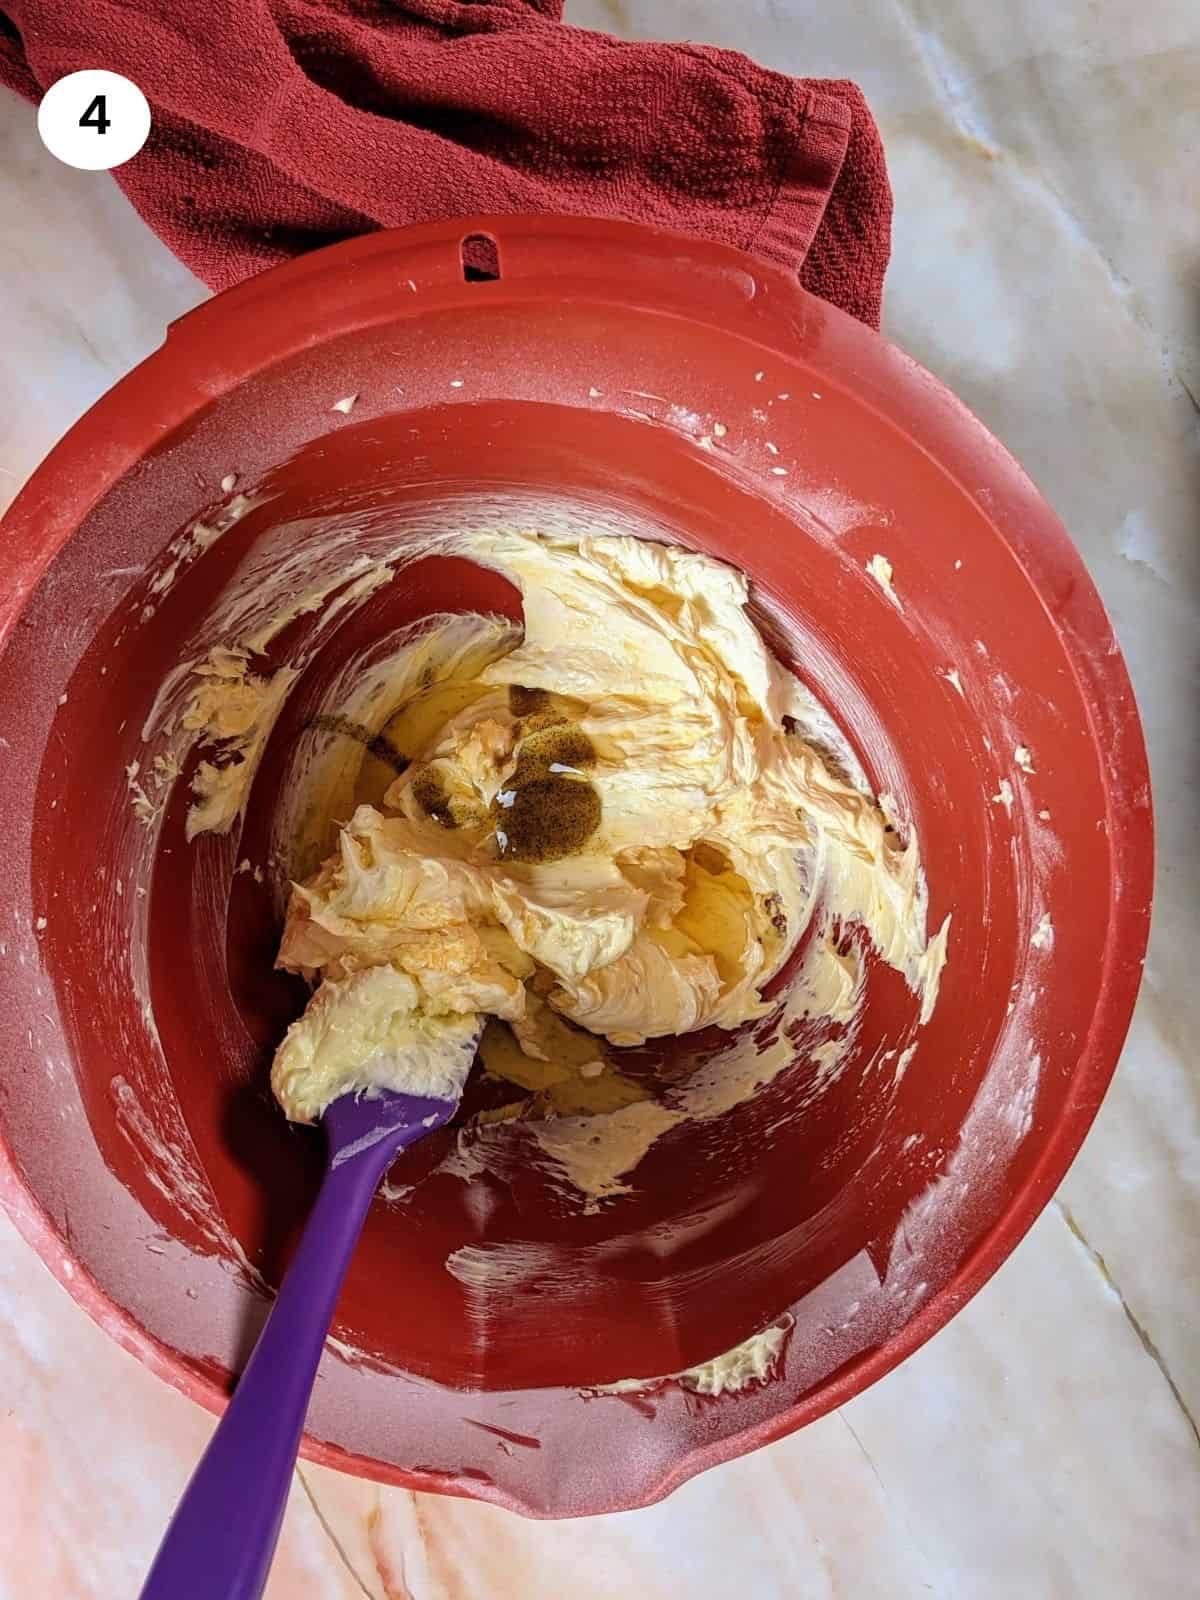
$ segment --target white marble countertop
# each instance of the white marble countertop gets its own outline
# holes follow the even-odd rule
[[[1200,1593],[1200,1089],[1194,1042],[1200,1034],[1200,853],[1195,846],[1200,672],[1200,205],[1200,13],[1192,0],[1062,1],[868,0],[844,9],[797,0],[573,0],[570,20],[635,36],[686,37],[741,49],[782,70],[856,78],[882,124],[898,205],[884,330],[951,385],[1020,458],[1066,522],[1109,606],[1137,688],[1154,767],[1160,853],[1155,926],[1142,997],[1118,1075],[1088,1141],[1054,1202],[991,1284],[929,1345],[865,1395],[800,1434],[694,1480],[658,1508],[580,1523],[534,1524],[482,1505],[386,1489],[306,1465],[297,1474],[270,1600],[434,1600],[519,1595],[527,1600],[776,1597],[1149,1600]],[[109,1342],[59,1288],[5,1220],[0,1224],[0,1597],[108,1600],[133,1595],[212,1421]],[[0,383],[0,509],[83,408],[160,341],[164,324],[205,292],[147,231],[109,178],[65,169],[40,147],[29,107],[0,95]]]

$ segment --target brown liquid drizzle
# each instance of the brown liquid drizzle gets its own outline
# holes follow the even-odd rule
[[[310,726],[321,731],[339,734],[352,739],[364,746],[368,753],[389,766],[398,774],[404,772],[409,764],[409,759],[382,733],[373,735],[368,728],[343,715],[321,714],[312,719]]]
[[[789,926],[788,919],[784,910],[782,898],[778,893],[773,892],[766,895],[763,899],[763,907],[776,933],[781,937],[786,936]]]
[[[548,710],[550,702],[550,693],[543,689],[514,684],[510,684],[508,690],[508,699],[509,709],[513,716],[520,718]]]
[[[592,743],[577,725],[566,721],[527,731],[519,746],[517,766],[511,779],[514,785],[548,775],[551,765],[573,768],[580,777],[585,769],[595,766],[596,756]]]
[[[456,829],[459,824],[454,814],[450,799],[439,775],[430,768],[425,766],[412,781],[412,791],[415,800],[431,819],[447,829]]]
[[[491,807],[502,860],[541,863],[559,860],[578,851],[599,825],[601,814],[600,795],[581,773],[595,765],[596,755],[590,740],[577,725],[560,721],[526,732],[519,748],[516,768],[501,793],[511,801],[505,806],[498,797]],[[552,771],[556,768],[572,768],[574,772]]]

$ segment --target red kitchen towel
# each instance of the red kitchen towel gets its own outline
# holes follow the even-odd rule
[[[797,270],[805,287],[876,327],[890,245],[891,196],[879,134],[859,89],[845,80],[789,79],[729,50],[694,45],[628,42],[563,24],[558,0],[0,0],[0,80],[34,101],[65,73],[95,66],[120,72],[143,88],[155,120],[146,147],[114,175],[147,223],[191,269],[217,289],[303,251],[375,228],[475,213],[542,212],[625,217],[732,244]]]

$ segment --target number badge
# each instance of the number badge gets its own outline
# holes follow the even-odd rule
[[[151,115],[148,102],[138,86],[120,74],[104,70],[84,70],[67,75],[52,85],[40,102],[38,113],[38,131],[48,150],[63,163],[83,170],[107,170],[125,163],[140,151],[151,129]]]

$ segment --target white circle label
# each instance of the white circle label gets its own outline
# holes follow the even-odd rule
[[[151,114],[147,100],[136,84],[119,74],[104,70],[91,69],[74,72],[55,82],[40,101],[37,117],[39,134],[48,150],[59,160],[75,168],[87,170],[107,170],[125,163],[142,148],[151,128]]]

